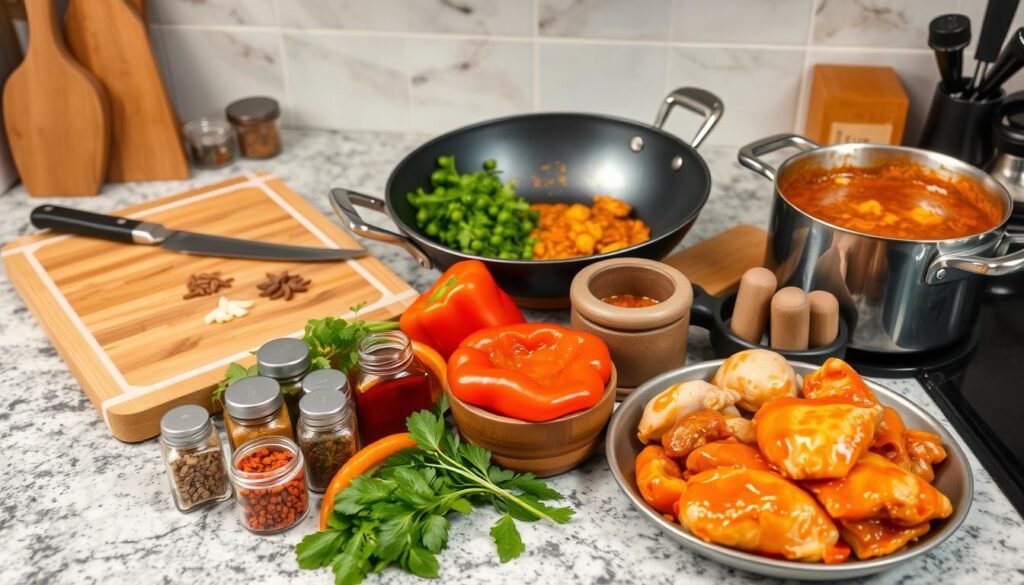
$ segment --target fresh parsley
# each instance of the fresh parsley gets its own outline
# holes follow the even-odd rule
[[[435,555],[446,547],[450,526],[446,516],[453,512],[469,514],[474,507],[493,507],[502,515],[490,531],[502,563],[519,556],[525,549],[515,521],[548,520],[560,524],[570,521],[574,510],[543,503],[562,500],[563,496],[529,473],[518,474],[491,464],[491,454],[485,449],[462,442],[445,424],[446,401],[443,397],[434,412],[420,411],[408,417],[407,428],[419,447],[393,455],[374,474],[357,477],[336,497],[327,530],[308,535],[295,547],[298,565],[305,570],[331,566],[338,585],[358,585],[370,572],[378,572],[393,564],[420,577],[433,578],[438,576],[439,564]]]

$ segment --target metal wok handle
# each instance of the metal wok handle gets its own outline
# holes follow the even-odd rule
[[[996,250],[1003,250],[1000,256],[992,257],[987,257],[966,253],[953,253],[941,255],[932,262],[928,269],[925,280],[926,284],[940,284],[960,280],[970,275],[991,276],[999,276],[1018,272],[1024,269],[1024,249],[1009,253],[1004,253],[1010,244],[1024,244],[1024,234],[1006,234]]]
[[[720,99],[706,90],[693,87],[682,87],[674,90],[663,101],[655,118],[654,126],[660,129],[663,128],[673,107],[680,106],[704,117],[703,121],[690,145],[696,150],[721,118],[725,109]]]
[[[329,197],[332,208],[338,217],[347,223],[348,227],[354,234],[370,239],[400,246],[416,259],[421,266],[427,269],[432,268],[432,261],[411,239],[401,234],[369,224],[361,217],[355,208],[356,205],[375,210],[387,214],[386,204],[383,200],[356,192],[341,188],[332,188]]]
[[[816,143],[798,134],[786,133],[771,136],[751,143],[741,148],[738,154],[738,159],[741,165],[755,172],[772,181],[776,180],[776,169],[761,159],[761,156],[789,147],[805,152],[821,147]]]

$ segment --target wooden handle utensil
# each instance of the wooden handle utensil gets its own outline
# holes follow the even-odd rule
[[[808,293],[807,298],[809,305],[810,317],[809,336],[808,343],[810,348],[822,347],[831,344],[838,335],[839,327],[839,305],[835,296],[828,292],[819,290]]]
[[[730,329],[739,337],[751,343],[760,343],[768,321],[770,306],[778,284],[776,276],[769,269],[757,267],[746,271],[741,279],[735,305],[730,323]]]
[[[772,348],[783,350],[804,350],[808,348],[810,322],[810,308],[806,293],[798,287],[787,287],[778,291],[772,298],[771,305],[770,344]]]

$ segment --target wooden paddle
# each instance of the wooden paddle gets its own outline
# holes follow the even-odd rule
[[[191,175],[181,139],[178,123],[151,48],[146,26],[135,9],[124,0],[71,0],[65,20],[65,33],[70,51],[99,81],[107,91],[111,105],[111,148],[107,179],[111,182],[185,179]]]
[[[29,44],[24,61],[11,75],[4,89],[4,120],[12,154],[20,175],[29,193],[35,196],[89,195],[97,193],[106,174],[110,137],[109,105],[105,93],[93,76],[75,61],[68,52],[60,33],[52,0],[24,0],[29,26]]]

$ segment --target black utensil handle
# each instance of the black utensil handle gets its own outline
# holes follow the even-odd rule
[[[690,312],[690,319],[691,325],[712,331],[715,326],[715,315],[719,311],[721,303],[721,299],[706,292],[700,285],[693,284],[693,299]]]
[[[987,5],[982,27],[975,55],[976,60],[991,63],[997,59],[1005,38],[1018,6],[1020,0],[989,0]]]
[[[139,226],[142,222],[138,220],[100,214],[64,207],[49,205],[45,205],[34,208],[30,215],[30,221],[36,227],[42,229],[52,229],[57,231],[133,244],[133,230]]]
[[[1013,34],[996,61],[992,66],[978,88],[977,95],[980,101],[994,96],[1006,81],[1024,67],[1024,26]]]

